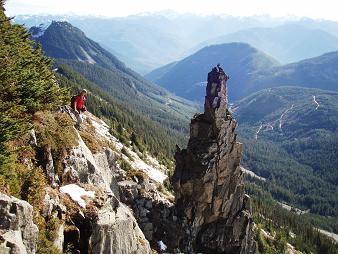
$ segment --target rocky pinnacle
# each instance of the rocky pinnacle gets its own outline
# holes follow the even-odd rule
[[[176,209],[179,217],[182,221],[182,235],[179,241],[179,249],[186,253],[255,253],[255,243],[253,239],[250,198],[245,194],[240,163],[242,152],[242,144],[238,142],[235,132],[236,122],[227,108],[227,94],[226,83],[229,77],[225,73],[221,67],[217,66],[209,72],[205,98],[204,113],[195,115],[191,121],[190,128],[190,137],[187,148],[182,150],[178,148],[175,155],[176,165],[173,181],[176,198]]]

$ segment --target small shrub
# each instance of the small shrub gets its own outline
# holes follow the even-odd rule
[[[35,218],[35,223],[38,225],[39,231],[37,247],[37,254],[61,254],[63,253],[54,246],[54,242],[57,236],[61,221],[57,218],[50,218],[46,223],[46,221],[39,213]]]
[[[51,241],[55,241],[58,235],[58,231],[60,227],[61,222],[60,221],[57,217],[51,217],[53,218],[49,219],[46,225],[46,235],[47,239]]]
[[[149,177],[143,172],[144,171],[134,169],[130,169],[127,173],[127,177],[130,177],[128,178],[133,179],[133,177],[137,177],[139,180],[143,181],[147,178]]]
[[[55,171],[61,180],[63,168],[62,162],[67,153],[68,150],[78,145],[78,138],[75,130],[73,121],[69,115],[65,113],[38,112],[34,114],[33,118],[40,153],[42,153],[47,147],[50,148],[53,156]],[[43,154],[39,154],[40,158],[43,158]]]
[[[118,163],[120,167],[122,170],[127,171],[131,170],[132,168],[131,164],[124,159],[122,158],[121,157],[118,161]]]
[[[44,190],[47,183],[45,175],[43,171],[40,167],[31,170],[27,175],[23,181],[23,183],[21,191],[21,197],[25,200],[29,202],[36,210],[40,210],[40,208],[42,208],[44,196],[45,194],[45,190]]]

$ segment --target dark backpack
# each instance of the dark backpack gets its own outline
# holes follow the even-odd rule
[[[73,95],[71,98],[71,108],[75,110],[75,101],[78,95]]]

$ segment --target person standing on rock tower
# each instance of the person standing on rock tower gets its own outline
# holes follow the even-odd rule
[[[86,111],[85,103],[86,99],[87,91],[86,89],[82,89],[80,93],[77,95],[72,97],[71,102],[71,108],[74,110],[77,121],[76,125],[75,126],[79,131],[80,127],[80,126],[83,121],[83,119],[81,113],[85,111]]]
[[[227,92],[226,83],[229,78],[229,77],[224,71],[220,64],[217,64],[217,66],[213,68],[212,67],[212,71],[208,73],[208,82],[206,90],[206,98],[209,105],[213,108],[219,108],[221,103],[222,98],[225,99],[225,103],[227,104]]]

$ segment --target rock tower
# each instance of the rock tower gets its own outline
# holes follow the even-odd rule
[[[229,78],[219,65],[208,74],[208,81],[205,100],[204,113],[195,115],[191,121],[190,128],[190,137],[187,148],[182,150],[178,148],[175,155],[176,165],[173,181],[176,198],[176,207],[178,216],[182,221],[182,236],[179,242],[179,249],[186,253],[255,253],[255,243],[253,239],[250,198],[245,194],[240,163],[242,152],[242,144],[238,142],[235,132],[236,122],[227,108],[227,94],[226,83]]]

